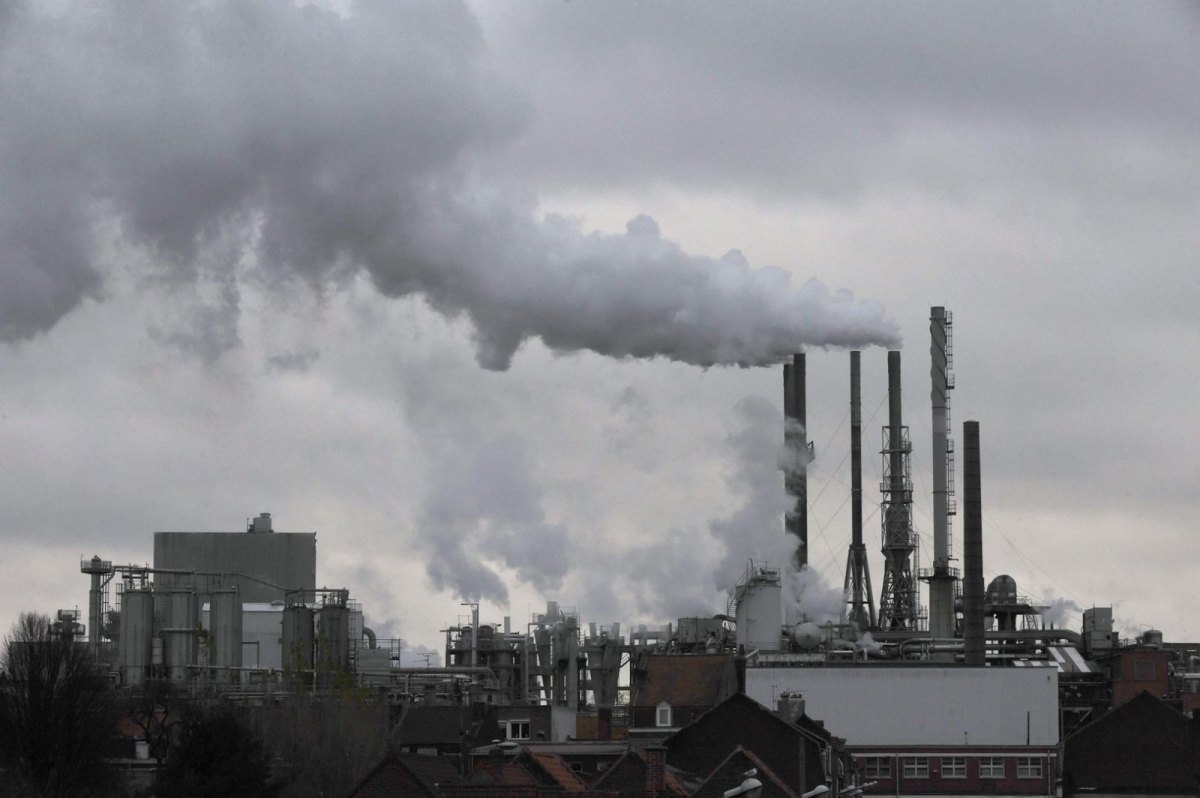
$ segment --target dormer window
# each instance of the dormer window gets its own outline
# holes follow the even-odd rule
[[[657,705],[656,712],[656,727],[672,727],[672,708],[670,704],[664,700]]]

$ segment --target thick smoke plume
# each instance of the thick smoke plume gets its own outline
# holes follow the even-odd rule
[[[535,337],[557,352],[589,350],[615,357],[663,357],[698,365],[774,363],[806,346],[896,344],[898,332],[879,307],[810,281],[796,288],[779,268],[755,269],[736,251],[717,260],[689,254],[662,236],[652,218],[636,217],[622,235],[587,234],[571,219],[534,216],[534,199],[480,186],[471,177],[490,152],[516,138],[532,112],[520,94],[491,75],[477,22],[462,3],[355,2],[345,14],[280,0],[213,2],[198,3],[82,3],[50,12],[32,4],[5,4],[0,12],[0,108],[0,340],[17,341],[45,332],[86,298],[103,298],[106,273],[101,248],[116,229],[120,251],[136,250],[154,262],[157,276],[187,287],[225,268],[269,285],[300,282],[324,292],[365,271],[379,291],[390,297],[420,296],[441,313],[471,319],[482,366],[504,370],[524,341]],[[205,321],[235,328],[204,331],[206,358],[238,345],[236,285],[228,285],[223,306],[233,311]]]
[[[760,397],[747,397],[734,406],[735,426],[724,441],[733,467],[728,477],[730,493],[736,498],[736,507],[726,515],[709,521],[706,530],[673,529],[649,543],[622,552],[620,568],[603,569],[604,581],[588,586],[589,593],[611,595],[615,590],[629,595],[638,612],[665,621],[688,616],[706,616],[723,611],[727,593],[745,573],[750,561],[782,571],[786,623],[837,621],[844,601],[840,590],[829,587],[819,572],[807,568],[798,571],[793,567],[797,539],[784,531],[783,517],[792,500],[785,491],[780,466],[791,458],[783,442],[784,420],[773,404]],[[604,599],[590,594],[588,603],[605,607]]]
[[[474,602],[484,598],[504,605],[508,598],[507,588],[498,573],[486,561],[500,562],[519,579],[545,594],[558,588],[572,560],[567,549],[566,528],[548,521],[542,508],[542,494],[532,475],[528,454],[518,439],[503,437],[485,443],[471,460],[443,474],[420,519],[419,542],[428,555],[427,572],[436,589],[449,588],[458,596]]]

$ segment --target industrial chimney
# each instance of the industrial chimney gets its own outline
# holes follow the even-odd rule
[[[953,440],[950,436],[950,392],[954,387],[952,364],[951,313],[942,307],[932,307],[930,312],[931,364],[933,507],[933,568],[923,576],[930,584],[930,636],[936,640],[953,637],[955,624],[954,605],[955,573],[951,570],[950,517],[955,513],[953,481]]]
[[[965,421],[963,427],[964,459],[963,471],[965,512],[964,517],[964,635],[964,648],[965,664],[979,666],[985,665],[984,634],[985,592],[983,576],[982,553],[981,476],[979,423],[975,421]]]
[[[856,625],[861,632],[873,628],[875,624],[875,607],[865,546],[862,537],[862,475],[860,351],[851,351],[850,357],[851,434],[852,506],[852,539],[848,555],[844,588],[846,603],[843,609],[843,621]]]
[[[786,518],[786,530],[798,539],[795,561],[797,567],[806,566],[808,559],[807,497],[807,467],[813,458],[811,447],[807,440],[806,421],[806,361],[804,352],[793,356],[793,363],[784,365],[784,393],[785,443],[790,459],[785,471],[785,484],[788,494],[793,500],[793,506]]]
[[[888,351],[889,400],[889,425],[883,430],[883,481],[880,486],[883,496],[881,511],[883,527],[883,549],[885,567],[879,614],[879,629],[887,631],[916,631],[918,627],[918,592],[912,569],[912,555],[916,547],[916,540],[912,530],[912,485],[909,473],[909,458],[911,450],[907,427],[902,424],[900,351]]]

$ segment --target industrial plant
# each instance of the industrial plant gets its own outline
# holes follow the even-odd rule
[[[407,755],[468,756],[480,768],[499,760],[544,769],[553,755],[592,790],[609,794],[699,795],[719,772],[725,797],[751,781],[779,780],[778,794],[1057,795],[1087,790],[1091,771],[1072,767],[1070,740],[1090,741],[1076,759],[1094,763],[1107,738],[1091,743],[1096,727],[1145,693],[1181,718],[1200,708],[1200,644],[1168,643],[1153,629],[1134,640],[1119,640],[1109,606],[1086,608],[1080,629],[1055,628],[1009,574],[985,582],[980,422],[952,423],[953,319],[949,310],[933,306],[930,314],[933,547],[923,564],[913,518],[912,438],[901,411],[901,352],[887,352],[888,418],[880,433],[879,536],[883,567],[876,590],[868,564],[864,509],[860,352],[848,353],[852,525],[839,620],[820,623],[785,618],[786,582],[808,568],[808,467],[817,455],[807,432],[806,356],[799,352],[783,368],[785,485],[790,508],[779,529],[796,543],[790,562],[764,562],[747,555],[745,573],[711,615],[649,625],[588,621],[555,600],[530,618],[484,619],[477,603],[445,628],[443,666],[402,666],[399,641],[380,639],[366,625],[352,586],[318,586],[316,533],[274,531],[269,512],[249,519],[243,532],[154,532],[152,565],[120,564],[95,556],[80,563],[91,584],[85,619],[72,610],[59,612],[61,633],[89,647],[115,690],[133,690],[151,680],[165,680],[242,704],[281,702],[350,685],[392,708],[394,757],[366,778],[417,778]],[[690,754],[696,730],[723,718],[717,737],[745,755],[710,771]],[[768,765],[770,741],[794,732],[807,763],[790,779]],[[955,460],[961,460],[962,569],[955,567],[952,520],[960,515]],[[644,791],[622,792],[613,782],[629,766],[646,777]],[[456,717],[445,734],[434,717]]]

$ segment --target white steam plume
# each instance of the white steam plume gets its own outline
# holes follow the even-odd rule
[[[589,350],[615,357],[664,357],[698,365],[774,363],[807,346],[897,344],[897,330],[878,307],[811,281],[795,289],[781,269],[754,269],[735,251],[718,260],[692,255],[660,236],[654,220],[638,216],[623,235],[584,234],[577,223],[559,217],[535,218],[532,199],[479,188],[468,178],[476,164],[520,133],[530,112],[523,97],[491,75],[477,22],[462,3],[358,2],[341,14],[284,0],[213,0],[201,3],[68,3],[56,13],[31,2],[0,6],[0,340],[19,341],[48,330],[86,297],[101,297],[105,282],[97,230],[119,229],[123,245],[143,248],[166,278],[188,285],[200,279],[204,263],[253,263],[253,277],[269,285],[298,280],[325,291],[363,270],[385,296],[422,296],[441,313],[468,316],[474,325],[479,362],[503,370],[524,341],[537,337],[555,351]],[[211,358],[238,344],[236,300],[205,324],[235,328],[204,330],[211,342],[197,348]]]
[[[436,589],[448,588],[466,601],[490,600],[502,605],[508,601],[507,585],[488,562],[499,562],[514,572],[517,578],[546,594],[558,588],[572,560],[568,551],[567,530],[562,525],[547,521],[542,506],[542,494],[532,475],[532,465],[524,447],[518,439],[501,436],[484,443],[468,462],[454,464],[442,475],[419,520],[418,544],[428,556],[426,571]]]
[[[807,568],[797,572],[793,566],[797,539],[784,531],[783,518],[792,500],[785,491],[780,465],[792,457],[784,448],[784,421],[776,407],[762,397],[746,397],[735,406],[736,426],[725,440],[735,465],[728,478],[731,491],[740,501],[729,515],[709,521],[706,535],[701,531],[675,529],[656,537],[655,541],[620,553],[620,567],[600,569],[604,578],[584,581],[588,606],[610,607],[606,600],[616,589],[630,596],[637,611],[664,621],[723,612],[726,592],[744,575],[748,561],[780,569],[784,582],[785,621],[793,624],[805,619],[821,623],[839,620],[843,598],[840,590],[829,587],[820,573]]]

